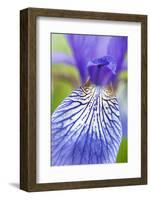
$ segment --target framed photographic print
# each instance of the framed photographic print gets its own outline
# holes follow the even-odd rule
[[[147,15],[142,15],[110,13],[60,10],[33,8],[28,8],[20,11],[20,101],[20,188],[26,191],[37,191],[104,187],[113,186],[138,185],[147,183]]]

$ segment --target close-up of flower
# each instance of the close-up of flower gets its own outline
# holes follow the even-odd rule
[[[98,36],[71,34],[60,34],[62,38],[62,49],[60,48],[61,44],[58,40],[58,49],[52,51],[53,80],[52,84],[53,96],[52,96],[54,104],[53,111],[51,118],[51,146],[52,150],[51,157],[51,165],[55,166],[89,164],[97,164],[121,162],[127,162],[126,158],[127,148],[127,75],[127,37],[123,36]],[[60,97],[63,84],[57,87],[56,87],[58,79],[62,84],[65,81],[69,83],[73,87],[60,98],[58,102],[55,102],[55,97],[57,97],[59,93],[54,93],[60,89]],[[55,47],[55,40],[52,39],[53,46]],[[58,34],[54,36],[59,40]],[[69,88],[69,84],[63,87]],[[72,70],[75,72],[70,72]]]

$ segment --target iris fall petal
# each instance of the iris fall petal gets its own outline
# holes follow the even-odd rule
[[[52,156],[51,154],[52,161],[51,165],[54,166],[71,165],[88,164],[111,163],[116,162],[117,155],[121,141],[122,136],[120,116],[118,102],[115,96],[107,90],[100,87],[88,86],[90,87],[81,87],[72,92],[58,107],[52,115],[52,119],[51,123],[52,127]]]

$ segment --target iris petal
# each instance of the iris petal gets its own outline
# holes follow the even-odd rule
[[[107,51],[107,54],[113,57],[117,63],[117,72],[121,71],[122,70],[124,58],[127,52],[127,36],[116,36],[114,37],[113,37],[110,39]]]
[[[85,86],[77,89],[70,94],[58,107],[52,115],[52,119],[51,123],[52,127],[52,146],[51,165],[55,166],[70,165],[88,164],[111,163],[115,163],[117,155],[121,141],[122,136],[120,116],[118,103],[116,97],[107,90],[100,87],[89,86]]]
[[[87,66],[91,82],[96,85],[100,85],[102,86],[107,85],[115,80],[116,74],[116,70],[117,66],[115,61],[114,60],[111,56],[104,56],[104,57],[92,60],[93,61],[88,62],[88,64]]]

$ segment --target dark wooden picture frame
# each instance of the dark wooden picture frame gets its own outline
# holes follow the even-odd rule
[[[91,188],[95,188],[113,186],[138,185],[143,184],[147,184],[147,15],[123,14],[111,13],[79,11],[60,10],[48,9],[32,8],[28,8],[20,11],[20,17],[20,188],[26,191],[35,191],[58,190],[68,189]],[[37,184],[36,181],[36,19],[38,16],[53,17],[70,18],[96,20],[102,20],[136,22],[141,22],[141,177],[139,178],[116,179],[110,180],[94,180],[86,181],[70,182],[48,183]]]

